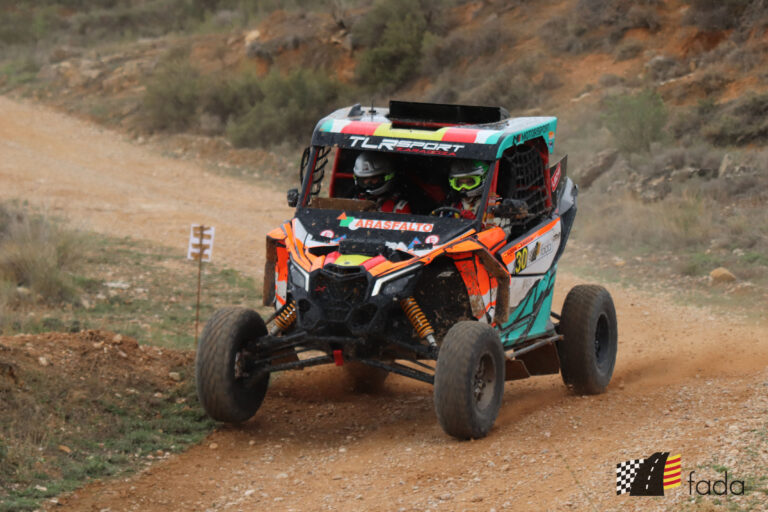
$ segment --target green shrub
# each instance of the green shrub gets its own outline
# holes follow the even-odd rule
[[[768,93],[758,95],[748,95],[719,108],[720,112],[716,113],[702,131],[705,138],[713,144],[721,146],[733,145],[764,144],[768,143]]]
[[[201,93],[201,79],[200,74],[191,64],[186,56],[180,55],[172,55],[161,63],[146,86],[146,90],[142,103],[142,109],[148,129],[154,130],[182,131],[191,127],[196,120]]]
[[[416,14],[408,13],[404,19],[399,22],[388,25],[381,42],[376,46],[365,51],[361,56],[356,69],[357,78],[362,84],[374,89],[389,91],[396,89],[415,76],[421,57],[420,52],[424,29],[424,18]]]
[[[227,128],[227,135],[236,146],[262,146],[286,141],[291,142],[306,141],[317,121],[335,107],[345,95],[345,89],[339,82],[319,72],[300,70],[283,77],[276,71],[272,72],[260,82],[261,98],[243,115],[232,121]]]
[[[667,120],[667,110],[661,97],[654,90],[647,90],[635,95],[621,95],[608,98],[605,102],[603,117],[604,124],[612,134],[618,148],[626,153],[648,152],[653,142],[664,140],[666,135],[665,128]]]
[[[371,89],[389,93],[415,76],[421,59],[422,44],[427,31],[437,34],[443,32],[445,20],[442,14],[452,2],[437,0],[378,0],[365,16],[352,27],[352,45],[368,47],[360,56],[356,70],[356,75],[359,82]]]
[[[751,0],[690,0],[690,5],[683,19],[683,23],[694,25],[703,30],[724,30],[736,28],[742,21],[742,17],[746,9],[750,7],[750,4],[762,4],[763,2]]]
[[[627,30],[634,28],[645,28],[655,32],[661,25],[655,7],[661,0],[646,0],[635,2],[625,2],[598,0],[578,0],[570,12],[554,17],[546,23],[542,32],[546,35],[547,44],[553,49],[561,52],[578,53],[601,49],[608,50],[613,48],[623,37]]]
[[[504,68],[476,87],[471,90],[459,95],[459,102],[493,106],[497,105],[505,107],[511,112],[523,110],[537,105],[540,97],[538,89],[531,79],[530,74],[522,70],[520,65],[513,64]]]
[[[223,77],[219,75],[207,77],[204,81],[201,93],[200,104],[201,111],[215,116],[224,123],[241,116],[247,112],[258,102],[263,101],[264,97],[258,76],[254,72],[246,71],[241,73]]]
[[[489,23],[484,23],[481,27],[470,32],[463,30],[455,30],[449,33],[445,37],[429,32],[424,33],[421,51],[422,57],[421,70],[424,75],[437,75],[445,69],[447,62],[458,63],[463,59],[475,59],[481,56],[487,56],[515,45],[515,37],[509,26],[497,20]]]

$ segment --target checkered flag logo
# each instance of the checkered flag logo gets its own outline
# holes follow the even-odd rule
[[[630,492],[632,484],[635,480],[639,467],[643,464],[645,459],[635,459],[617,464],[616,475],[616,494],[619,495]]]
[[[616,465],[616,495],[628,493],[632,496],[664,496],[664,491],[681,486],[681,454],[670,456],[670,452],[657,452],[643,459],[629,460]]]

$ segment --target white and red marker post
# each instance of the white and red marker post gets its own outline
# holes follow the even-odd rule
[[[195,333],[195,348],[197,348],[197,343],[199,332],[199,318],[201,285],[202,263],[211,261],[215,230],[213,226],[195,225],[191,225],[187,256],[187,259],[198,261],[197,295],[196,306]]]

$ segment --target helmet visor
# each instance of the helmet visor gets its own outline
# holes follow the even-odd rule
[[[477,175],[471,176],[465,176],[453,177],[449,179],[449,183],[452,188],[457,191],[468,190],[472,190],[476,188],[482,184],[483,180],[483,176]]]
[[[355,176],[355,182],[357,186],[362,188],[366,190],[373,190],[378,188],[382,186],[389,181],[394,177],[394,173],[390,173],[388,174],[382,174],[374,176],[364,177]]]

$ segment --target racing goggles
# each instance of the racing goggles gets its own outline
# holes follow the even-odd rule
[[[482,184],[484,176],[480,175],[471,175],[465,176],[453,177],[449,178],[449,183],[452,188],[457,191],[468,190],[472,190],[476,188]]]

